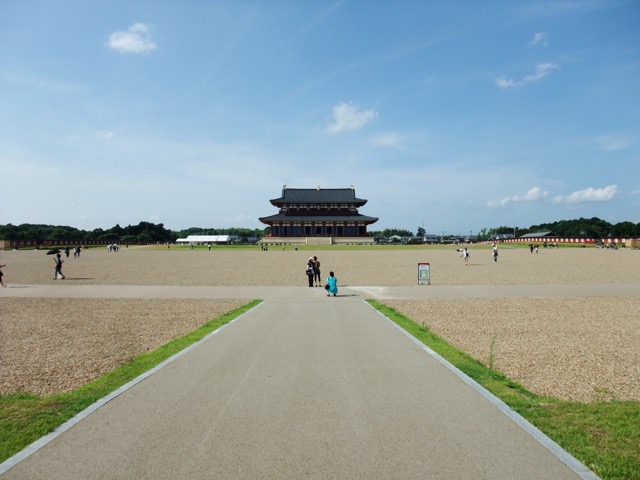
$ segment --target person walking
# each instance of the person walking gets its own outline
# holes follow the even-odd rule
[[[320,262],[317,258],[317,256],[313,256],[314,264],[314,282],[316,287],[320,287],[321,285],[321,277]]]
[[[464,250],[463,255],[465,264],[468,264],[469,259],[470,255],[469,251],[467,247],[465,247]]]
[[[338,292],[337,282],[338,282],[337,278],[335,276],[333,271],[332,270],[326,280],[328,288],[327,289],[327,296],[331,296],[332,294],[335,298],[336,297]]]
[[[496,262],[497,264],[498,256],[498,249],[497,245],[494,245],[493,248],[493,256],[494,262]]]
[[[6,284],[4,284],[3,279],[3,273],[1,269],[7,265],[1,264],[0,265],[0,284],[2,287],[6,287]]]
[[[60,253],[56,253],[56,258],[54,258],[55,265],[54,280],[59,279],[65,279],[65,277],[62,273],[62,267],[63,261]]]
[[[308,262],[306,270],[306,274],[308,278],[308,285],[309,287],[313,287],[314,277],[314,273],[315,267],[313,258],[311,257]]]

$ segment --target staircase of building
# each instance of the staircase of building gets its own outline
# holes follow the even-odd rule
[[[374,237],[264,237],[257,243],[271,245],[306,245],[315,246],[334,245],[363,244],[370,245],[374,244]]]

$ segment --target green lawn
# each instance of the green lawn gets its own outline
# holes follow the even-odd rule
[[[498,397],[602,478],[606,480],[629,480],[640,479],[640,402],[630,401],[614,401],[585,404],[537,396],[495,370],[489,368],[465,353],[455,348],[423,326],[379,302],[370,299],[370,304],[398,325]]]

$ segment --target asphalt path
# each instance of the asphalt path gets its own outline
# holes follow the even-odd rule
[[[369,287],[343,287],[338,298],[326,298],[324,289],[301,287],[229,287],[39,286],[25,285],[2,289],[1,296],[52,296],[130,298],[262,298],[266,301],[184,352],[109,397],[1,466],[2,479],[271,479],[471,479],[557,479],[598,478],[587,469],[507,407],[430,350],[423,347],[364,302],[365,298],[417,298],[436,294],[432,286],[387,288]],[[440,295],[449,298],[483,296],[561,296],[557,288],[533,287],[499,287],[501,292],[467,286],[462,289],[441,287]],[[599,295],[614,289],[621,294],[616,286],[598,286]],[[626,293],[637,295],[637,288]]]
[[[0,289],[0,297],[57,298],[196,298],[209,299],[224,298],[288,300],[302,295],[305,299],[309,287],[221,286],[87,285],[64,284],[62,281],[55,284],[41,285],[22,285],[12,284],[5,288]],[[466,285],[444,286],[423,285],[395,287],[381,286],[341,286],[341,297],[363,299],[373,298],[378,299],[481,298],[498,298],[583,297],[640,296],[640,284],[567,284],[557,285],[508,285],[504,286],[480,285]],[[319,289],[311,288],[311,292]]]

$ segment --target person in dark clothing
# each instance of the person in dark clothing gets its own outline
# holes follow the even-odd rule
[[[65,277],[62,273],[62,267],[63,261],[59,252],[54,259],[55,265],[54,280],[59,279],[65,279]]]
[[[306,274],[308,278],[308,286],[313,288],[315,264],[313,258],[309,258],[309,259],[306,270]]]
[[[316,256],[313,257],[314,263],[314,280],[316,288],[321,286],[321,279],[320,262],[317,258]]]

